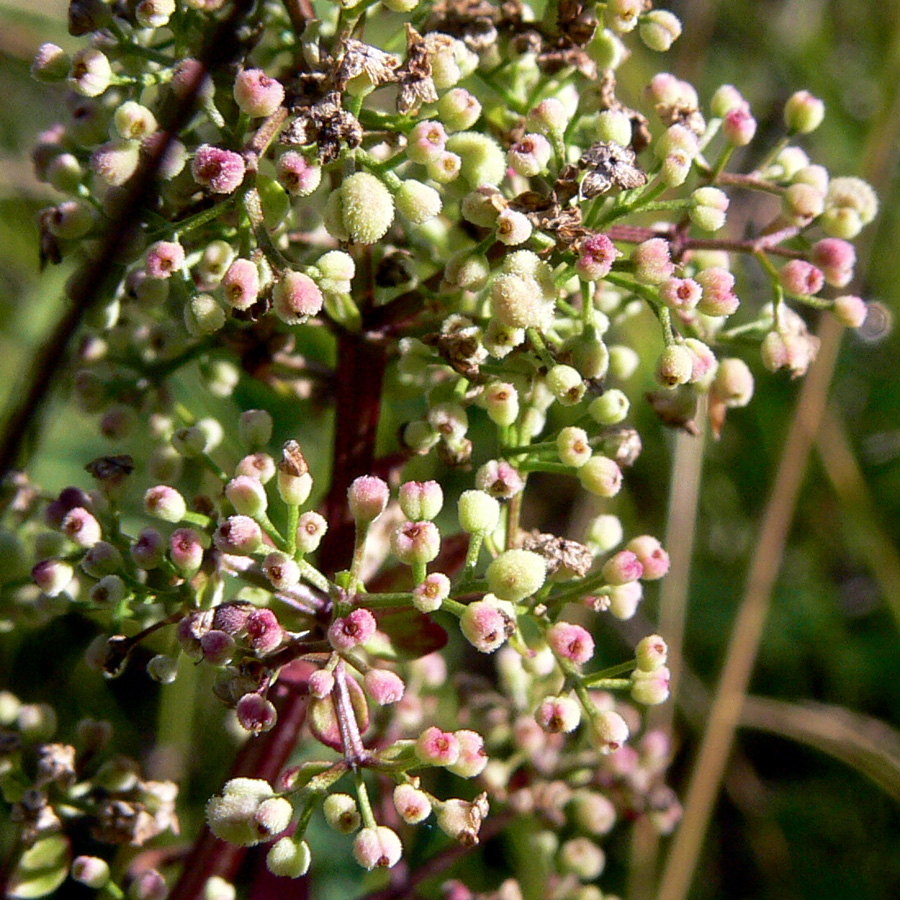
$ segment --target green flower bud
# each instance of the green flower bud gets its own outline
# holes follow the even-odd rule
[[[411,178],[402,183],[395,196],[395,200],[398,212],[415,225],[422,224],[435,217],[441,212],[442,206],[441,195],[433,188]]]
[[[494,532],[499,522],[500,508],[499,501],[485,491],[477,490],[469,490],[462,493],[458,502],[458,513],[460,525],[463,531],[470,534],[482,534]]]
[[[346,178],[340,188],[330,195],[325,212],[325,225],[331,235],[339,240],[368,244],[375,243],[385,235],[394,219],[394,203],[389,190],[379,179],[370,173],[358,172]]]
[[[533,594],[542,587],[546,579],[546,563],[543,557],[533,551],[514,549],[503,552],[491,562],[486,572],[486,578],[489,590],[501,599],[516,603]]]
[[[275,842],[269,850],[266,857],[266,866],[272,874],[283,877],[298,878],[306,874],[309,868],[311,860],[311,852],[308,844],[304,840],[297,844],[290,838],[285,837]]]
[[[582,375],[574,368],[566,365],[555,365],[548,373],[546,379],[547,385],[560,404],[564,406],[570,406],[577,405],[583,398],[586,388]]]
[[[507,164],[506,155],[498,143],[492,138],[477,132],[467,131],[453,134],[447,140],[447,150],[458,155],[461,160],[460,173],[471,188],[476,189],[484,185],[497,185],[504,179]]]
[[[588,408],[589,415],[600,425],[614,425],[624,420],[628,413],[630,406],[628,398],[620,389],[610,389],[592,401]]]

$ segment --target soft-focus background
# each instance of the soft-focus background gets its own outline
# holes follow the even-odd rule
[[[752,900],[886,900],[900,896],[900,686],[900,337],[891,325],[900,299],[897,157],[900,140],[900,3],[850,0],[694,0],[670,5],[683,18],[685,35],[664,61],[668,70],[695,83],[704,103],[718,84],[734,83],[750,101],[763,135],[777,132],[783,101],[797,88],[807,88],[827,103],[827,121],[804,146],[835,174],[857,174],[873,183],[881,197],[882,213],[862,235],[855,292],[878,303],[861,333],[844,334],[827,404],[795,509],[790,498],[769,498],[802,385],[764,372],[752,358],[759,392],[750,407],[730,414],[721,442],[707,444],[690,577],[668,589],[667,614],[677,622],[684,608],[684,661],[674,722],[678,750],[671,780],[684,798],[745,585],[766,519],[783,499],[791,525],[786,541],[766,552],[780,563],[740,728],[721,794],[712,811],[689,897]],[[31,54],[42,40],[78,47],[66,33],[62,0],[32,0],[27,4],[0,3],[0,399],[14,397],[30,355],[60,311],[65,269],[38,273],[36,213],[51,197],[33,178],[27,152],[35,135],[59,116],[56,98],[28,77]],[[144,738],[133,722],[171,719],[172,706],[154,715],[158,694],[139,674],[105,686],[78,661],[92,631],[68,618],[0,641],[0,677],[26,701],[51,698],[73,714],[113,717],[125,751],[139,752]],[[699,444],[676,440],[644,409],[636,414],[646,449],[631,478],[633,501],[619,511],[634,527],[663,535],[676,462],[675,495],[689,511],[673,537],[690,532],[690,459]],[[97,444],[88,422],[67,410],[61,396],[45,411],[45,436],[36,447],[32,472],[51,490],[82,480],[81,465],[99,452],[116,452]],[[657,847],[649,835],[624,835],[611,841],[607,887],[635,900],[653,897],[654,873],[672,842]],[[200,748],[187,798],[195,821],[203,799],[220,784],[227,745],[213,740]],[[659,62],[648,56],[629,63],[650,78]],[[654,623],[658,596],[652,594],[643,611]],[[786,470],[806,464],[802,452],[785,461]],[[625,644],[611,635],[609,653],[621,655]],[[752,277],[744,283],[743,297],[752,296]],[[731,652],[742,653],[740,633]]]

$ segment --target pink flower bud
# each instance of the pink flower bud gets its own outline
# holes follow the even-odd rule
[[[639,580],[643,575],[644,570],[640,560],[636,553],[631,550],[622,550],[612,556],[604,565],[601,570],[603,576],[608,584],[619,585]]]
[[[622,471],[615,461],[605,456],[597,454],[588,459],[577,471],[579,481],[588,492],[601,497],[611,497],[616,495],[622,487]]]
[[[130,548],[131,555],[136,564],[142,569],[149,570],[156,568],[162,563],[165,557],[166,542],[161,533],[153,528],[145,528],[140,533],[137,540]]]
[[[236,635],[245,629],[249,612],[246,608],[246,604],[238,603],[225,603],[216,607],[213,612],[212,627],[231,635]]]
[[[90,162],[91,169],[105,182],[112,187],[120,187],[126,184],[137,169],[140,161],[140,144],[136,141],[117,139],[103,144],[95,149],[91,155]]]
[[[275,475],[276,469],[274,460],[270,454],[263,452],[249,454],[241,459],[235,468],[236,475],[250,477],[262,484],[267,484]]]
[[[87,548],[93,545],[102,538],[102,530],[98,521],[88,510],[77,506],[66,513],[60,525],[60,529],[66,537],[80,547]]]
[[[581,279],[587,281],[600,281],[608,275],[616,258],[619,254],[611,240],[605,234],[595,234],[587,238],[581,243],[578,256],[575,262],[575,270]]]
[[[407,565],[424,564],[433,560],[438,554],[440,550],[440,534],[433,522],[427,521],[412,522],[408,521],[402,523],[395,528],[391,535],[391,548],[393,553],[399,561]]]
[[[621,620],[627,620],[633,617],[643,596],[643,589],[641,584],[638,580],[620,585],[612,586],[607,590],[608,608],[610,614]]]
[[[541,703],[535,713],[535,719],[542,729],[549,733],[569,733],[577,727],[581,719],[581,709],[577,702],[570,697],[560,696],[546,697]]]
[[[358,526],[366,526],[379,517],[387,505],[389,498],[389,489],[387,483],[375,476],[360,476],[353,481],[348,491],[348,503],[351,514]]]
[[[602,754],[608,754],[620,749],[628,738],[630,732],[627,724],[620,714],[610,710],[601,710],[591,722],[590,735],[591,741]]]
[[[364,675],[364,685],[367,692],[378,705],[383,706],[399,702],[403,696],[405,688],[403,680],[393,672],[383,669],[371,669]]]
[[[446,131],[440,122],[432,120],[417,123],[413,128],[408,138],[407,154],[411,160],[424,165],[435,161],[445,149],[447,137]]]
[[[509,500],[524,488],[524,481],[518,471],[506,460],[491,460],[482,465],[477,471],[475,480],[477,488],[500,500]]]
[[[192,529],[184,528],[175,530],[170,537],[169,548],[170,558],[175,566],[180,570],[188,573],[196,571],[201,566],[204,550],[200,535]]]
[[[362,607],[352,610],[347,617],[335,619],[328,630],[328,639],[335,650],[349,650],[370,640],[376,631],[377,623],[372,613]]]
[[[431,573],[421,583],[414,588],[413,605],[420,611],[426,613],[434,612],[440,608],[444,599],[449,596],[451,584],[449,578],[442,573]]]
[[[214,193],[227,194],[233,193],[243,181],[245,173],[245,164],[243,158],[237,153],[207,144],[203,144],[197,150],[191,168],[192,174],[196,182]]]
[[[444,732],[436,726],[430,726],[417,739],[415,745],[415,752],[419,760],[428,765],[445,766],[453,765],[458,761],[460,753],[459,743],[455,735],[449,732]]]
[[[666,663],[668,651],[667,644],[663,638],[654,634],[643,638],[636,647],[635,653],[638,669],[644,672],[654,672]]]
[[[821,269],[828,284],[837,287],[843,287],[852,280],[856,259],[855,247],[850,242],[835,238],[826,238],[813,245],[810,257],[811,262]]]
[[[780,280],[786,290],[792,293],[805,296],[814,295],[822,289],[825,280],[822,271],[810,263],[799,259],[793,259],[784,265],[779,274]]]
[[[628,542],[625,549],[635,555],[643,570],[640,576],[643,580],[656,580],[663,577],[668,571],[670,563],[668,554],[661,545],[658,539],[649,535],[642,535]],[[636,580],[627,577],[626,581]]]
[[[290,557],[277,551],[268,555],[262,565],[263,572],[275,590],[286,590],[297,585],[300,580],[300,569],[298,563]]]
[[[399,838],[394,831],[384,826],[364,827],[357,835],[353,845],[353,853],[355,858],[360,865],[368,870],[375,868],[391,868],[399,861],[402,855],[402,845]]]
[[[250,260],[240,258],[233,261],[226,272],[222,280],[225,301],[230,308],[240,310],[248,309],[257,302],[260,286],[257,265]]]
[[[276,166],[276,176],[279,182],[290,195],[304,197],[314,192],[321,182],[322,170],[317,164],[311,162],[303,155],[294,151],[288,151],[279,157]]]
[[[449,772],[464,778],[470,778],[478,776],[483,772],[489,761],[484,746],[484,738],[475,731],[465,729],[454,731],[454,735],[459,745],[459,757],[455,763],[446,766]]]
[[[547,642],[556,655],[568,660],[576,665],[581,665],[592,658],[594,651],[594,642],[589,632],[581,626],[566,622],[556,622],[548,629],[546,637]]]
[[[248,615],[245,628],[252,649],[260,654],[266,654],[276,649],[282,642],[285,633],[276,616],[271,610],[264,608],[254,610]]]
[[[692,378],[694,362],[692,355],[686,346],[680,344],[674,344],[665,348],[658,358],[656,368],[656,379],[662,385],[669,388],[688,383]]]
[[[215,545],[221,552],[234,555],[249,555],[256,551],[262,543],[262,533],[259,525],[251,518],[245,515],[235,515],[229,517],[219,525],[214,534],[213,539]]]
[[[267,497],[263,485],[256,479],[249,476],[238,476],[227,483],[225,487],[225,494],[237,513],[244,516],[256,517],[262,515],[267,507]]]
[[[289,270],[277,283],[273,291],[273,309],[277,317],[289,325],[301,324],[321,310],[325,299],[318,285],[306,274]]]
[[[494,653],[516,630],[514,611],[510,604],[499,600],[494,595],[488,594],[484,599],[469,603],[460,619],[460,627],[467,640],[478,650],[485,653]]]
[[[241,727],[253,734],[257,734],[271,730],[277,721],[277,713],[273,704],[257,692],[251,692],[242,696],[236,705],[236,714]]]
[[[509,165],[519,174],[526,177],[532,177],[544,171],[552,155],[552,148],[550,142],[541,134],[525,134],[521,140],[511,146],[507,154]]]
[[[227,632],[211,629],[200,638],[200,649],[206,662],[214,666],[225,665],[232,657],[236,644],[234,638]]]
[[[702,289],[699,283],[693,279],[689,278],[682,279],[678,278],[670,278],[660,286],[660,298],[668,307],[680,311],[689,311],[695,308],[700,301],[702,294]]]
[[[730,109],[723,118],[722,127],[722,132],[727,141],[735,147],[742,147],[750,143],[756,133],[757,123],[746,103]]]
[[[399,503],[404,515],[411,520],[433,520],[439,513],[443,505],[443,493],[439,484],[435,481],[428,481],[424,482],[410,481],[401,485],[399,492]]]
[[[576,426],[565,426],[560,432],[556,441],[558,457],[563,464],[576,468],[581,468],[591,457],[593,453],[586,430]]]
[[[793,132],[804,134],[814,131],[823,121],[825,113],[825,105],[823,101],[813,96],[809,91],[801,90],[793,94],[785,104],[784,113],[784,120],[788,129]]]
[[[158,485],[147,490],[144,496],[144,509],[150,515],[171,523],[177,523],[183,518],[187,510],[185,500],[178,491],[167,485]]]
[[[428,818],[432,810],[431,803],[427,794],[407,782],[396,786],[393,792],[393,800],[395,808],[402,819],[409,824],[417,824]]]
[[[326,669],[318,669],[309,676],[308,682],[308,686],[311,696],[322,699],[328,696],[333,690],[335,681],[332,672]]]
[[[41,591],[48,596],[55,597],[62,593],[71,582],[74,576],[74,571],[69,564],[57,559],[47,559],[39,562],[34,566],[31,572],[32,579]]]
[[[670,255],[669,242],[662,238],[653,238],[638,245],[632,252],[631,259],[635,269],[635,276],[638,281],[644,284],[661,284],[673,276],[675,270]]]
[[[284,99],[284,88],[279,81],[266,75],[263,70],[254,68],[241,71],[236,77],[233,92],[234,99],[241,112],[253,118],[269,116],[276,111]]]
[[[72,861],[71,874],[74,880],[90,888],[98,890],[104,887],[109,882],[110,872],[108,864],[103,860],[97,857],[87,856],[78,856]]]
[[[733,275],[725,269],[717,267],[711,267],[696,274],[695,279],[700,285],[702,289],[702,296],[697,308],[699,312],[712,316],[719,316],[730,315],[736,311],[739,305],[739,299],[732,293],[735,281]]]
[[[301,514],[298,523],[296,537],[298,550],[303,553],[311,553],[317,549],[327,529],[327,522],[321,515],[312,511]]]

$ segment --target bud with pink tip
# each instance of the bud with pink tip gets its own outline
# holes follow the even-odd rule
[[[233,193],[245,179],[245,164],[242,156],[237,153],[207,144],[203,144],[197,150],[191,168],[192,174],[196,182],[214,193],[227,194]]]
[[[261,654],[265,654],[273,651],[282,643],[285,633],[276,616],[270,609],[263,608],[253,610],[247,617],[245,628],[252,649]]]
[[[261,69],[252,68],[241,71],[236,77],[233,91],[234,99],[241,112],[253,118],[265,117],[273,114],[281,104],[285,95],[284,88],[279,81],[269,76]]]
[[[413,589],[413,605],[420,611],[426,613],[434,612],[440,609],[444,599],[449,596],[451,584],[449,578],[442,573],[432,573]]]
[[[277,721],[277,713],[273,704],[257,692],[251,692],[242,696],[236,705],[236,715],[241,726],[246,730],[254,734],[258,734],[271,730]]]
[[[402,484],[399,491],[399,501],[401,509],[407,518],[413,520],[433,520],[439,513],[443,505],[443,493],[439,484],[435,481],[427,481],[423,482],[412,481]]]
[[[375,476],[360,476],[353,481],[348,491],[348,503],[351,514],[358,527],[366,527],[381,515],[387,505],[390,492],[386,482]]]
[[[343,651],[349,650],[370,640],[376,631],[377,623],[372,613],[363,608],[356,608],[345,617],[335,619],[328,630],[328,638],[334,650]]]
[[[262,545],[262,533],[259,525],[251,518],[245,515],[235,515],[229,517],[219,525],[214,534],[213,539],[215,546],[224,553],[247,556],[255,552]]]
[[[460,752],[456,762],[446,766],[449,772],[464,778],[474,778],[483,772],[489,761],[484,746],[484,738],[476,732],[468,729],[462,729],[454,732],[454,736],[458,743]]]
[[[428,818],[432,811],[431,802],[427,794],[407,782],[396,786],[393,792],[393,800],[395,808],[402,819],[409,824],[417,824]]]
[[[594,642],[589,632],[581,626],[571,623],[562,621],[553,624],[547,631],[546,638],[548,644],[556,655],[577,665],[581,665],[590,660],[594,652]]]
[[[656,580],[663,577],[669,570],[670,561],[668,553],[664,550],[659,540],[650,535],[641,535],[628,542],[625,549],[636,556],[643,570],[640,576],[643,580]],[[626,577],[625,581],[631,581],[636,579]],[[611,581],[609,583],[624,583]]]
[[[866,319],[868,310],[865,301],[854,295],[842,295],[834,300],[832,311],[840,322],[847,327],[858,328],[862,326]]]
[[[431,726],[420,735],[415,744],[415,753],[419,760],[425,764],[439,766],[451,766],[458,761],[460,753],[459,742],[453,733],[445,732],[435,726]]]
[[[203,560],[204,548],[200,535],[192,529],[188,528],[174,530],[170,538],[169,545],[169,556],[176,568],[185,573],[190,573],[198,570]]]
[[[632,674],[631,698],[644,705],[657,705],[666,701],[669,696],[669,685],[671,674],[669,670],[664,664],[651,671],[636,670]]]
[[[569,733],[577,727],[581,719],[581,709],[577,702],[570,697],[564,696],[551,696],[543,700],[535,713],[535,719],[544,731],[551,733]]]
[[[402,845],[399,838],[395,832],[385,826],[365,827],[357,835],[353,845],[353,853],[356,860],[362,867],[371,870],[375,868],[392,868],[400,859],[402,855]]]
[[[399,702],[403,696],[405,688],[403,680],[393,672],[385,669],[371,669],[364,675],[364,685],[368,693],[378,705],[383,706]]]
[[[622,716],[612,710],[600,710],[592,720],[589,733],[591,742],[604,756],[620,749],[627,740],[630,732],[627,724]]]

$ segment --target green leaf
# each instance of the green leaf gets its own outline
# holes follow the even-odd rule
[[[53,835],[39,841],[23,853],[9,881],[7,892],[8,897],[24,900],[46,896],[57,890],[68,875],[71,854],[69,839],[61,835]]]

